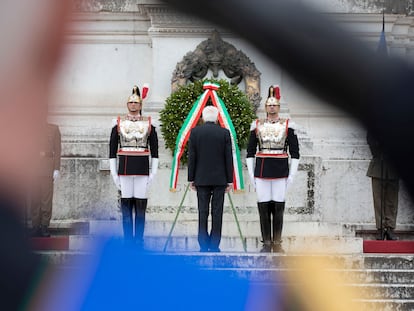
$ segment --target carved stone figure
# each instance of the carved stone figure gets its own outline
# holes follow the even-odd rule
[[[172,92],[174,92],[181,86],[185,86],[189,80],[191,82],[205,78],[209,70],[213,72],[213,77],[217,78],[221,69],[229,80],[232,85],[239,85],[244,78],[245,84],[245,91],[247,96],[255,109],[256,110],[260,104],[261,97],[260,94],[260,74],[255,65],[241,50],[237,50],[233,45],[227,42],[223,41],[219,33],[214,30],[210,38],[200,43],[194,51],[187,53],[177,65],[173,73],[172,82]]]

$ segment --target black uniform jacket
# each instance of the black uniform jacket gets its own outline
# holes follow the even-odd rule
[[[149,175],[149,156],[139,156],[119,155],[118,158],[119,161],[118,172],[119,175]],[[119,142],[120,140],[118,132],[118,126],[113,126],[111,134],[109,148],[109,158],[116,158],[119,146]],[[151,124],[151,131],[147,142],[147,146],[149,145],[150,152],[152,158],[158,158],[158,140],[157,133],[155,127]]]
[[[196,186],[223,186],[233,182],[233,166],[232,149],[230,133],[227,129],[223,128],[212,122],[208,122],[194,128],[191,132],[188,145],[188,181],[194,182]]]
[[[260,157],[256,157],[256,162],[254,176],[258,178],[267,178],[271,179],[282,178],[288,177],[289,173],[289,163],[287,157],[283,158],[273,158],[269,157],[265,158]],[[288,128],[288,133],[287,138],[285,144],[284,150],[290,154],[291,158],[299,159],[299,146],[297,137],[292,128]],[[259,141],[255,129],[251,131],[248,145],[247,150],[247,158],[256,156],[257,149]]]

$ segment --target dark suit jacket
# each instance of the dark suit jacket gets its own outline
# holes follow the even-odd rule
[[[192,129],[189,140],[188,149],[188,181],[194,182],[196,186],[223,186],[233,182],[233,164],[231,140],[229,131],[212,122],[208,122]]]

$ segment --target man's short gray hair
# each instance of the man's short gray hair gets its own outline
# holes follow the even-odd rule
[[[216,107],[212,106],[207,106],[203,109],[202,116],[204,122],[216,122],[218,118],[218,110]]]

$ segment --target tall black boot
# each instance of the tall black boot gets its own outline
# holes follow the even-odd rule
[[[135,202],[135,239],[136,243],[142,246],[143,242],[143,238],[145,226],[145,219],[147,204],[148,199],[136,199]]]
[[[259,202],[258,204],[258,208],[260,221],[261,231],[262,237],[263,247],[260,252],[270,252],[271,250],[271,228],[270,215],[269,206],[270,202]]]
[[[131,241],[133,237],[132,213],[132,200],[128,198],[121,198],[121,206],[122,220],[124,236],[125,240]]]
[[[284,252],[283,248],[282,247],[282,240],[281,236],[282,236],[283,223],[285,204],[285,202],[273,202],[273,208],[271,209],[273,213],[273,251],[276,252]]]

